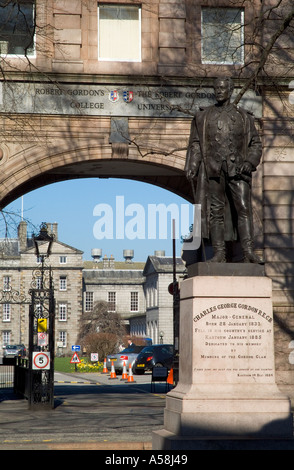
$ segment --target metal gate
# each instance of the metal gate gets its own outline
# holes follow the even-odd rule
[[[0,364],[0,389],[6,388],[10,388],[14,387],[14,364]]]

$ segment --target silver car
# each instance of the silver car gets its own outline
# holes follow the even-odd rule
[[[25,356],[26,354],[26,349],[24,345],[23,344],[19,344],[17,345],[6,345],[4,348],[3,355],[3,359],[9,359],[13,358],[17,356]]]
[[[133,367],[133,365],[137,357],[140,352],[145,346],[131,346],[126,348],[120,352],[115,354],[111,354],[107,356],[106,366],[109,371],[111,371],[112,363],[113,361],[114,369],[117,374],[121,374],[123,371],[124,362],[125,363],[127,374],[129,370],[129,366]]]

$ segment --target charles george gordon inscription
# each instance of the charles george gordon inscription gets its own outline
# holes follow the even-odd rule
[[[196,347],[194,351],[195,357],[194,377],[197,382],[202,382],[255,383],[274,382],[274,363],[272,343],[273,335],[273,319],[270,305],[266,308],[266,303],[254,299],[254,305],[244,301],[232,299],[206,305],[202,302],[201,309],[194,310],[193,318],[195,342]]]

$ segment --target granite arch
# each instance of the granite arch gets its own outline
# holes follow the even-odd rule
[[[110,142],[110,118],[98,117],[30,116],[28,122],[22,117],[16,116],[13,131],[8,128],[11,124],[11,118],[2,118],[2,124],[5,131],[4,138],[0,145],[1,154],[0,167],[0,208],[4,207],[26,193],[46,185],[71,179],[86,178],[117,178],[132,179],[153,184],[173,192],[193,203],[192,192],[184,173],[185,156],[190,124],[190,120],[172,119],[132,119],[129,124],[130,138],[128,142]]]

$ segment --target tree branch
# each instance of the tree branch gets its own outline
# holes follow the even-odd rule
[[[261,54],[261,56],[257,66],[255,70],[252,74],[248,79],[236,97],[233,103],[237,104],[241,99],[245,93],[251,86],[255,81],[259,75],[262,71],[265,65],[269,55],[273,47],[277,40],[284,32],[289,26],[294,17],[294,7],[289,14],[284,18],[281,25],[273,35]]]

